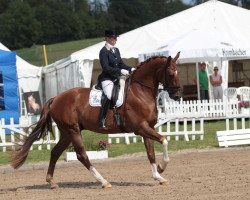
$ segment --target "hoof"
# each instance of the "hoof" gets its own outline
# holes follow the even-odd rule
[[[102,185],[103,190],[104,189],[113,187],[112,186],[109,182],[106,182],[106,183]]]
[[[160,174],[164,172],[164,171],[160,166],[159,164],[157,167],[158,174],[159,172]]]
[[[51,184],[50,190],[51,189],[59,189],[59,186],[56,184]]]
[[[169,184],[170,183],[166,180],[163,181],[162,182],[161,180],[160,185],[164,186],[168,186]]]
[[[46,181],[47,182],[50,184],[50,189],[58,189],[59,187],[56,183],[51,175],[47,174]]]

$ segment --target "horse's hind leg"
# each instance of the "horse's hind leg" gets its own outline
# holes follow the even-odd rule
[[[155,157],[154,145],[153,140],[150,139],[146,137],[142,137],[144,138],[144,143],[147,153],[148,158],[150,162],[151,166],[152,175],[155,180],[159,181],[161,185],[167,185],[168,183],[168,181],[162,177],[159,173],[157,169]]]
[[[54,180],[53,177],[55,166],[58,159],[63,152],[69,145],[71,141],[69,139],[60,129],[61,135],[60,140],[58,142],[52,150],[51,152],[51,156],[48,170],[46,178],[46,180],[50,185],[52,190],[59,187]]]
[[[104,179],[101,175],[91,164],[86,153],[85,148],[84,148],[82,139],[81,134],[72,134],[71,137],[72,143],[76,152],[77,156],[77,158],[90,172],[96,179],[98,181],[102,183],[102,187],[104,188],[108,188],[112,187],[110,183]]]

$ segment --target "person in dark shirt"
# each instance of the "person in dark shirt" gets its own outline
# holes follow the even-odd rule
[[[106,30],[105,33],[105,40],[106,42],[104,47],[100,50],[99,57],[100,62],[102,69],[102,73],[99,75],[98,80],[98,84],[102,87],[104,94],[102,98],[102,107],[99,116],[99,126],[105,128],[105,120],[109,106],[110,106],[110,102],[114,85],[115,82],[119,83],[120,76],[127,76],[135,70],[135,68],[133,68],[123,63],[120,53],[119,49],[115,47],[116,41],[117,43],[117,38],[118,36],[115,31],[111,30]]]

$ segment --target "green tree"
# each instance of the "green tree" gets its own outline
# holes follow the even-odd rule
[[[152,22],[168,16],[174,14],[190,7],[190,6],[184,4],[179,0],[175,1],[171,0],[165,1],[167,0],[129,0],[125,1],[121,0],[109,0],[108,12],[111,17],[112,24],[110,23],[111,28],[116,28],[121,33],[134,29]]]
[[[247,8],[245,9],[250,9],[250,1],[248,0],[242,0],[242,7]]]
[[[150,22],[150,15],[151,13],[149,5],[147,1],[141,0],[130,0],[126,1],[120,0],[110,0],[109,3],[108,12],[110,15],[110,22],[108,26],[110,26],[107,28],[116,29],[119,33],[123,33],[138,27],[142,25],[145,25],[149,20]]]
[[[9,7],[8,11],[1,14],[0,17],[1,22],[0,27],[0,29],[5,31],[1,31],[0,36],[1,39],[9,48],[14,49],[24,47],[28,47],[32,45],[40,36],[40,24],[35,18],[35,14],[33,10],[31,8],[28,3],[19,1],[12,1],[9,6]]]

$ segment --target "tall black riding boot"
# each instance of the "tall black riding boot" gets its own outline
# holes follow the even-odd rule
[[[110,106],[110,101],[104,93],[102,96],[101,102],[102,106],[100,109],[99,117],[98,121],[99,119],[99,127],[106,128],[105,123],[108,110]]]

